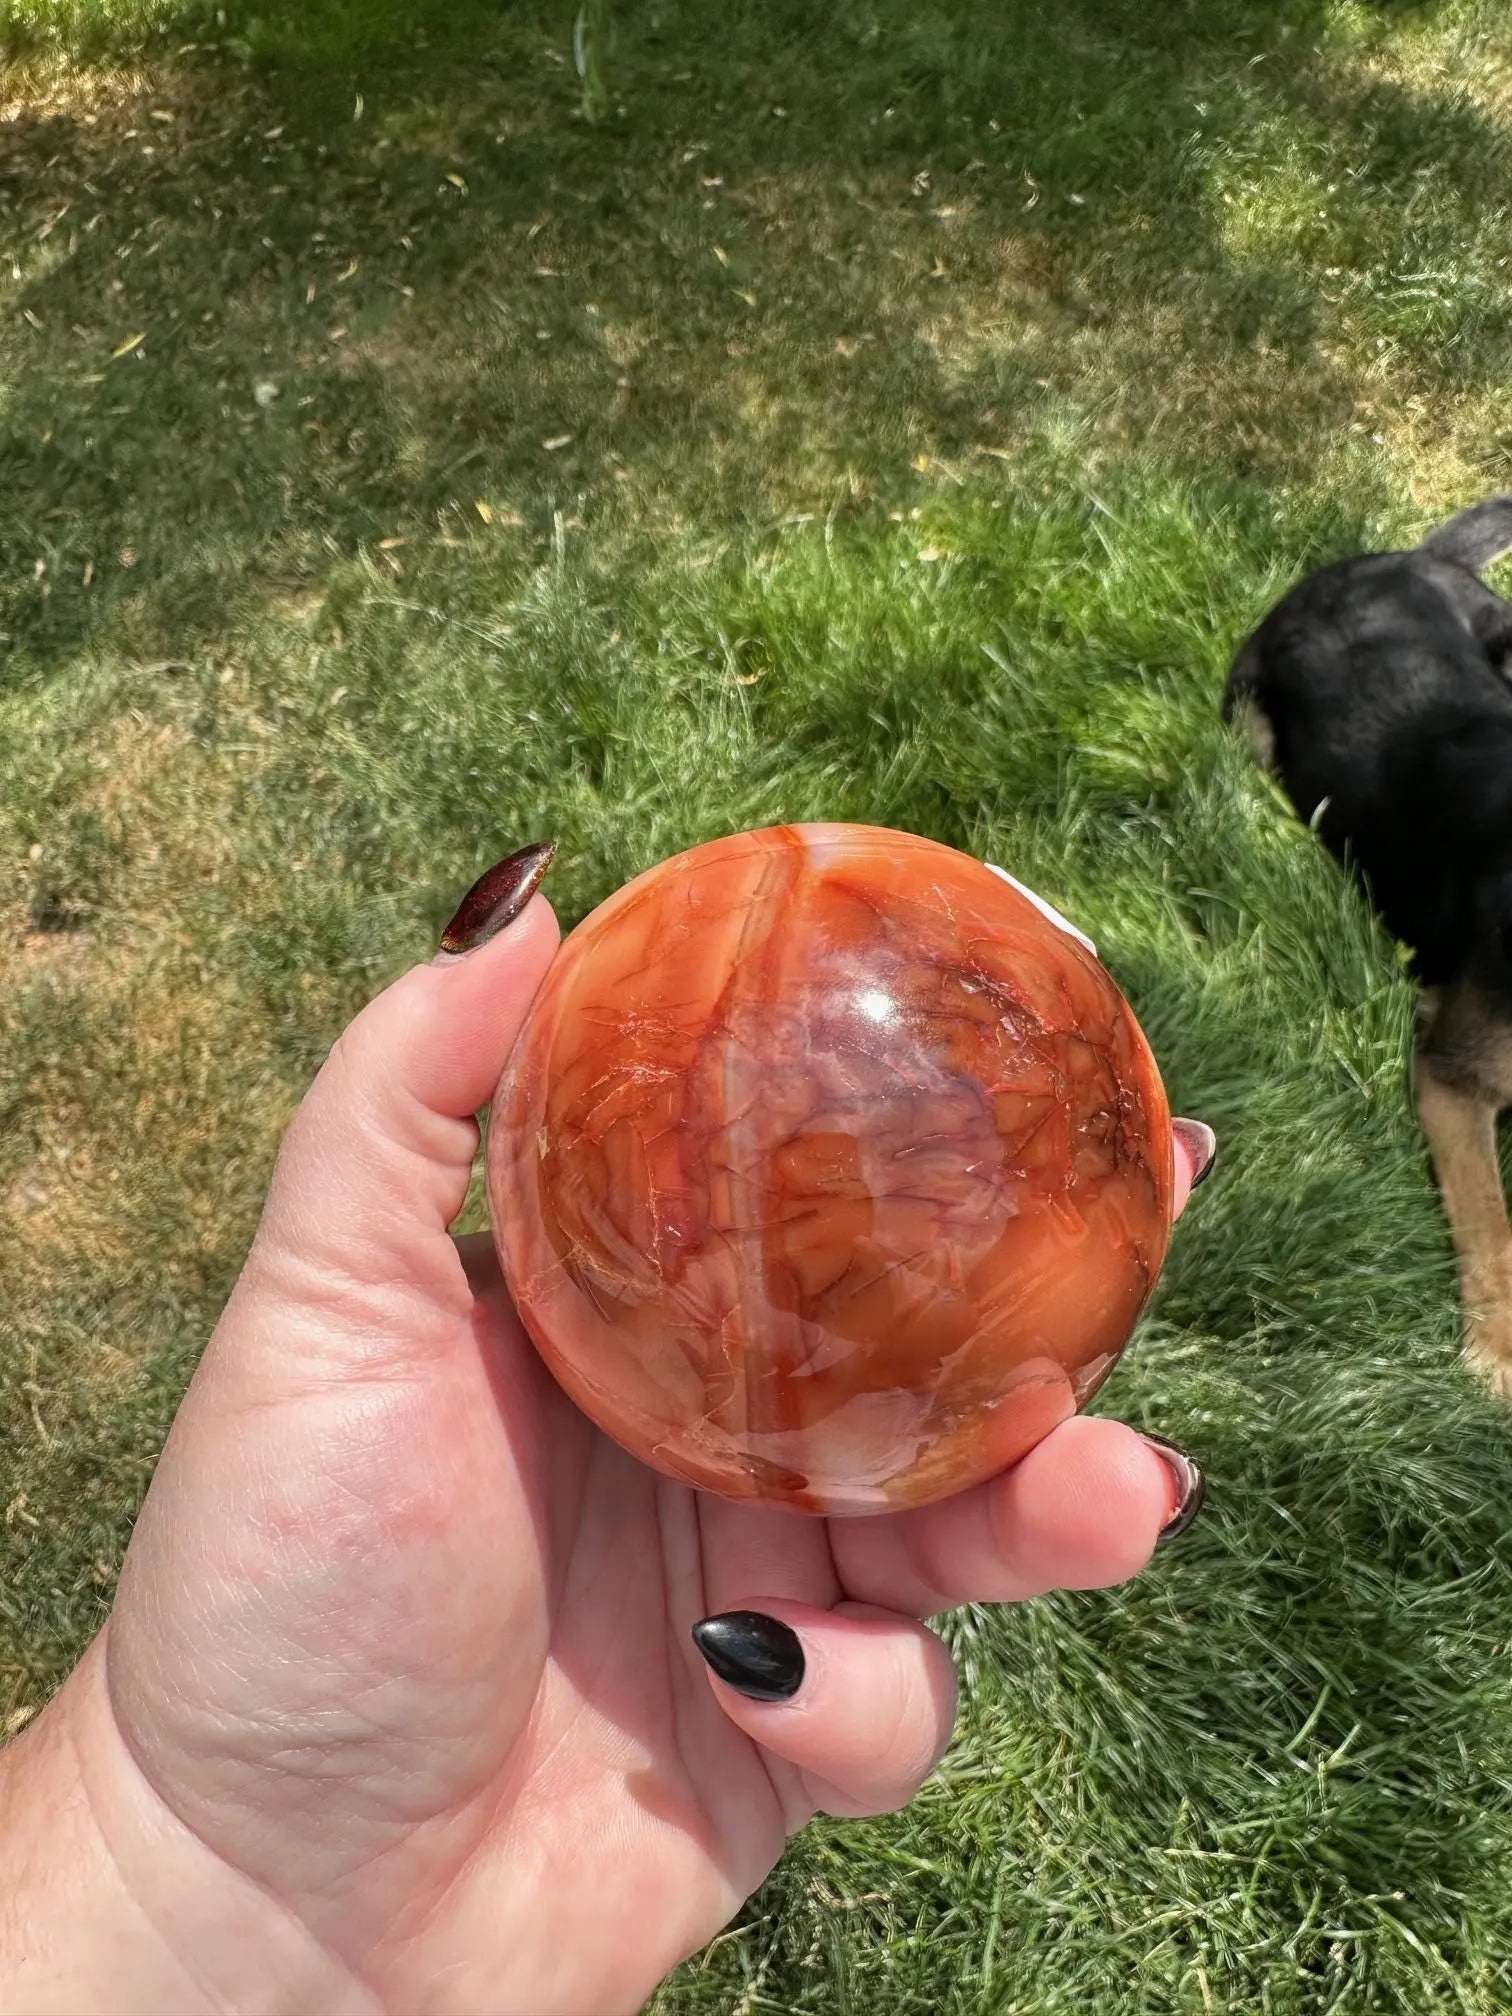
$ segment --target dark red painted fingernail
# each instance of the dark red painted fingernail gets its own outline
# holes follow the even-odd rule
[[[1178,1503],[1157,1537],[1160,1542],[1183,1534],[1196,1519],[1204,1504],[1206,1495],[1206,1480],[1200,1467],[1183,1449],[1159,1436],[1146,1433],[1141,1437],[1166,1463],[1176,1483]]]
[[[557,845],[554,839],[524,847],[490,869],[470,888],[441,938],[440,949],[444,955],[459,956],[472,951],[493,939],[519,916],[542,881],[554,857]]]
[[[761,1701],[785,1701],[797,1693],[805,1674],[805,1658],[799,1637],[788,1625],[762,1612],[746,1610],[727,1612],[705,1618],[693,1626],[692,1635],[696,1647],[715,1675],[749,1699]]]
[[[1206,1180],[1214,1167],[1217,1149],[1217,1140],[1213,1129],[1203,1122],[1185,1118],[1177,1118],[1172,1121],[1173,1132],[1182,1142],[1192,1161],[1194,1172],[1190,1188],[1194,1190]]]

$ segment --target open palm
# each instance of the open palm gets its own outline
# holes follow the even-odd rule
[[[951,1660],[920,1619],[963,1600],[999,1601],[1120,1580],[1144,1565],[1177,1495],[1170,1466],[1139,1437],[1111,1421],[1068,1420],[1008,1475],[939,1506],[889,1517],[829,1522],[726,1504],[658,1478],[599,1434],[556,1389],[523,1336],[485,1239],[451,1240],[478,1144],[475,1122],[556,943],[550,909],[537,897],[509,933],[465,958],[415,970],[363,1013],[337,1046],[290,1129],[253,1253],[177,1418],[129,1552],[104,1648],[110,1711],[137,1772],[183,1828],[338,1965],[358,2008],[457,2016],[608,2016],[637,2009],[667,1970],[722,1927],[814,1811],[886,1811],[911,1797],[948,1741],[954,1702]],[[751,1700],[709,1674],[690,1635],[702,1617],[751,1608],[789,1624],[802,1646],[804,1680],[790,1700]],[[1178,1144],[1178,1196],[1193,1172]]]

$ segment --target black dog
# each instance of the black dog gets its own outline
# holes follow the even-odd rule
[[[1224,695],[1224,718],[1244,721],[1259,759],[1275,773],[1299,815],[1364,884],[1386,928],[1409,948],[1423,992],[1416,1045],[1416,1097],[1460,1259],[1469,1355],[1499,1394],[1512,1399],[1512,1241],[1497,1160],[1495,1116],[1512,1102],[1512,605],[1484,586],[1478,571],[1512,548],[1512,496],[1501,496],[1456,515],[1413,551],[1368,555],[1321,568],[1290,591],[1240,649]]]

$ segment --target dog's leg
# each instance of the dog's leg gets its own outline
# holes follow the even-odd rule
[[[1496,1138],[1497,1103],[1482,1093],[1446,1083],[1420,1053],[1417,1068],[1417,1104],[1458,1254],[1465,1316],[1467,1359],[1499,1397],[1512,1400],[1512,1235],[1501,1184]]]

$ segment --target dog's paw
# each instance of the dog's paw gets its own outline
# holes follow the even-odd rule
[[[1504,1319],[1496,1320],[1481,1319],[1468,1327],[1465,1346],[1465,1358],[1470,1369],[1494,1399],[1512,1403],[1512,1323]]]

